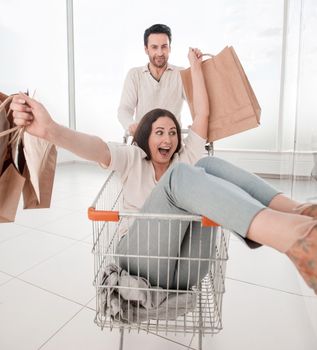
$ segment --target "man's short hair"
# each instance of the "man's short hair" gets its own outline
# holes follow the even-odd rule
[[[155,24],[145,30],[144,35],[144,46],[146,46],[147,48],[148,42],[148,38],[150,34],[165,34],[167,35],[169,40],[169,44],[171,44],[172,38],[171,29],[167,25],[161,24]]]

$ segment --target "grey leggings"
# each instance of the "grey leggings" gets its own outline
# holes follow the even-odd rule
[[[245,238],[252,220],[259,211],[268,206],[273,197],[280,193],[259,177],[216,157],[205,157],[197,162],[195,166],[182,163],[177,163],[166,172],[145,202],[140,212],[145,213],[178,214],[195,214],[208,217],[222,226],[234,232],[252,246],[252,243]],[[152,285],[158,285],[164,288],[181,289],[189,289],[208,273],[209,263],[198,264],[194,261],[189,263],[177,257],[206,258],[210,257],[210,247],[211,233],[200,227],[199,223],[194,223],[190,235],[189,222],[159,222],[155,220],[147,221],[139,220],[132,225],[127,235],[122,238],[117,248],[118,254],[170,257],[159,259],[120,257],[119,264],[131,274],[139,275],[149,279]]]

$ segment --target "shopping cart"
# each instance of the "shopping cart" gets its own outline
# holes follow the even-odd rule
[[[194,215],[175,215],[123,212],[122,185],[118,175],[111,171],[89,210],[88,215],[93,224],[94,280],[94,284],[96,288],[96,311],[95,322],[100,328],[120,328],[121,335],[120,350],[123,346],[124,330],[130,330],[144,331],[173,341],[171,337],[179,333],[187,334],[198,335],[198,348],[202,350],[202,339],[204,335],[218,333],[222,328],[222,299],[223,299],[226,263],[228,256],[228,247],[229,233],[207,218]],[[209,237],[210,253],[208,257],[191,257],[190,250],[187,258],[146,254],[138,255],[125,255],[124,259],[139,259],[149,263],[154,260],[159,262],[163,259],[168,262],[187,263],[193,274],[199,276],[201,270],[207,266],[207,275],[201,280],[197,276],[197,283],[192,287],[185,290],[176,288],[161,288],[156,285],[150,285],[151,276],[142,276],[138,270],[131,278],[129,268],[125,271],[115,267],[122,256],[116,249],[120,239],[120,232],[122,227],[130,227],[133,221],[135,226],[149,227],[148,235],[153,234],[150,230],[154,221],[157,228],[155,232],[158,242],[160,238],[160,229],[173,228],[174,232],[169,232],[169,239],[177,237],[176,227],[187,224],[191,235],[193,225],[201,227],[201,234]],[[188,345],[181,344],[188,348],[192,348]]]

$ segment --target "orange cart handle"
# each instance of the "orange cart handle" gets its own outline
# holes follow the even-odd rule
[[[94,208],[90,207],[88,210],[88,218],[93,221],[105,221],[118,222],[119,220],[119,212],[117,211],[111,211],[97,210]]]
[[[114,211],[96,210],[95,208],[91,207],[88,210],[88,218],[93,221],[101,221],[114,222],[118,222],[119,220],[119,211]],[[206,217],[202,216],[204,217],[201,217],[201,222],[203,227],[215,227],[220,226],[220,225]]]
[[[213,221],[208,218],[203,216],[202,219],[202,221],[201,222],[203,227],[216,227],[220,226],[219,224]]]

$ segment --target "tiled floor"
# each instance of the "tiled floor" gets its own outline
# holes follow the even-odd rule
[[[72,163],[58,166],[51,209],[33,210],[19,210],[14,224],[0,224],[0,350],[28,350],[41,349],[48,350],[73,349],[80,350],[119,349],[119,335],[117,331],[100,330],[94,323],[93,257],[91,253],[91,225],[87,218],[87,208],[94,198],[105,178],[105,171],[89,163]],[[223,307],[223,330],[214,337],[204,337],[203,342],[203,349],[226,350],[230,349],[241,350],[255,349],[260,350],[317,350],[317,299],[303,283],[287,258],[276,252],[267,248],[250,251],[232,236],[230,242],[230,259],[227,266],[226,290]],[[183,349],[180,345],[152,335],[132,332],[125,335],[124,349],[139,349],[141,346],[148,349]],[[295,193],[302,201],[317,194],[317,184],[302,182],[296,184]],[[179,336],[171,339],[189,345],[191,338]],[[280,185],[287,191],[290,186],[285,182]],[[197,345],[196,337],[191,344]]]

